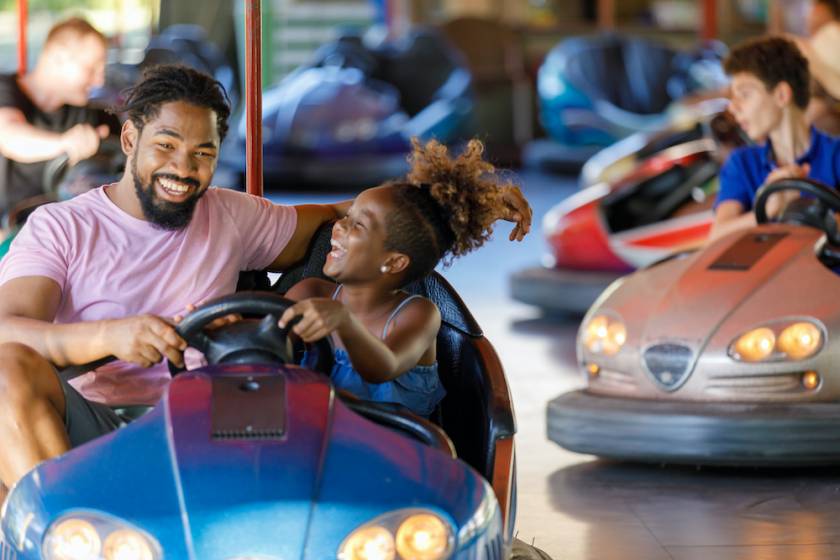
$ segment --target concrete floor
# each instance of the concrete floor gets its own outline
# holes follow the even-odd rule
[[[545,249],[539,226],[542,216],[551,206],[575,190],[575,180],[523,172],[519,177],[535,212],[535,228],[529,239],[515,245],[506,240],[511,227],[500,225],[492,243],[456,262],[445,274],[462,295],[501,357],[511,386],[518,423],[517,447],[519,504],[517,522],[518,537],[541,547],[556,560],[815,560],[840,558],[840,472],[836,469],[808,470],[702,469],[648,466],[609,462],[565,451],[545,438],[545,404],[550,398],[583,384],[575,365],[574,342],[577,326],[576,319],[545,319],[535,310],[512,301],[506,293],[509,274],[537,262]],[[339,199],[337,194],[308,195],[275,193],[270,198],[286,203]]]

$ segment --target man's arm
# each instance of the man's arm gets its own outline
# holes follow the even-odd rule
[[[0,153],[9,159],[23,163],[29,163],[49,160],[65,153],[69,156],[72,165],[95,154],[99,146],[99,140],[110,133],[106,124],[95,128],[87,124],[79,124],[63,133],[59,133],[40,129],[27,122],[22,112],[14,107],[0,107]]]
[[[53,279],[39,276],[14,278],[0,286],[0,343],[17,342],[31,347],[58,367],[86,364],[110,355],[147,367],[167,357],[178,365],[182,365],[182,352],[186,345],[175,333],[174,327],[162,319],[148,315],[124,319],[62,324],[53,324],[61,299],[61,288]]]
[[[268,270],[280,272],[284,271],[304,258],[312,238],[319,227],[325,223],[344,217],[351,206],[352,199],[338,203],[329,205],[299,205],[295,207],[297,214],[297,221],[295,230],[289,242],[271,264]]]
[[[95,323],[86,323],[75,325],[56,325],[52,322],[56,314],[61,298],[61,290],[57,283],[50,278],[33,276],[14,279],[0,286],[0,343],[11,342],[19,342],[32,348],[59,367],[75,363],[85,363],[97,360],[106,355],[100,347],[101,338],[100,327]]]

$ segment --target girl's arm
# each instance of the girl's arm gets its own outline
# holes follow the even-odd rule
[[[325,279],[309,277],[303,279],[289,288],[287,292],[282,295],[288,299],[295,301],[301,301],[308,298],[319,297],[330,297],[338,285]]]
[[[344,344],[354,369],[369,383],[382,383],[394,379],[417,365],[434,341],[440,326],[440,314],[436,306],[429,300],[419,299],[411,302],[397,315],[384,341],[372,333],[341,303],[327,298],[311,298],[300,302],[285,312],[279,321],[281,328],[295,316],[302,315],[302,319],[292,330],[306,342],[317,340],[336,331]]]

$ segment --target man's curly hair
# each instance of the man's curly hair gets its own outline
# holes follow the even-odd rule
[[[724,69],[727,75],[732,76],[739,73],[748,73],[759,79],[769,91],[774,89],[779,83],[786,82],[791,88],[795,105],[802,109],[807,106],[810,98],[810,75],[808,61],[793,42],[783,37],[768,36],[749,40],[735,47],[724,60]]]
[[[208,108],[215,112],[220,141],[224,139],[228,129],[228,121],[231,111],[229,98],[222,84],[209,75],[186,66],[166,64],[149,67],[144,71],[140,81],[125,92],[126,96],[124,103],[117,111],[126,113],[138,131],[142,131],[145,124],[158,115],[161,107],[165,103],[181,101],[200,107]]]
[[[450,157],[447,147],[433,140],[422,146],[416,139],[412,141],[413,151],[409,158],[411,169],[405,180],[386,184],[395,189],[395,211],[390,215],[386,226],[387,230],[386,250],[401,252],[409,256],[410,262],[404,281],[408,283],[431,272],[442,258],[447,266],[453,260],[483,245],[492,235],[494,222],[503,211],[505,193],[518,187],[509,182],[501,181],[492,165],[481,158],[485,148],[479,140],[471,140],[462,154],[454,158]]]

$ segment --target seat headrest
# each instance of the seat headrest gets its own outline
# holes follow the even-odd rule
[[[433,271],[429,275],[406,286],[404,290],[412,294],[418,294],[434,302],[440,311],[442,323],[468,336],[479,337],[483,335],[482,330],[463,301],[455,290],[439,272]]]

